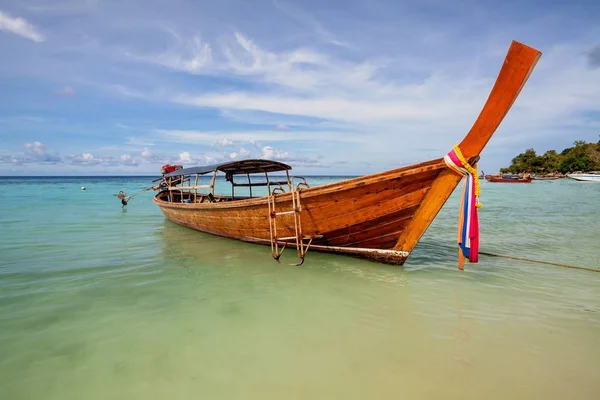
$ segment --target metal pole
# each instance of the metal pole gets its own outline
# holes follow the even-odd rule
[[[212,179],[211,182],[211,192],[214,197],[214,190],[215,182],[217,173],[216,169],[213,173]]]
[[[197,201],[197,189],[199,177],[199,174],[196,174],[195,176],[194,199],[194,203],[198,202]]]
[[[249,187],[250,197],[250,198],[254,197],[252,195],[252,187],[251,183],[250,174],[248,173],[247,175]]]

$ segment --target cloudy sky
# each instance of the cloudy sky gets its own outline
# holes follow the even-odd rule
[[[0,175],[147,174],[157,174],[163,163],[181,163],[187,166],[237,159],[263,157],[291,163],[297,172],[307,174],[366,174],[443,156],[469,130],[487,97],[512,39],[542,50],[542,58],[516,103],[482,155],[481,167],[490,172],[508,164],[513,156],[531,146],[540,152],[569,146],[576,140],[599,141],[600,123],[600,1],[469,1],[425,0],[414,2],[387,0],[302,1],[266,0],[143,0],[0,0]]]

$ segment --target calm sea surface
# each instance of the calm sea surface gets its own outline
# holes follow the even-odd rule
[[[124,210],[115,195],[120,189],[132,193],[151,184],[150,178],[0,178],[0,399],[7,399],[466,399],[600,399],[600,274],[551,266],[482,256],[479,264],[467,264],[465,273],[457,270],[455,245],[458,198],[456,191],[402,269],[346,257],[310,252],[303,267],[280,265],[271,259],[269,248],[198,233],[167,222],[152,201],[150,191],[133,199]],[[521,185],[482,183],[481,250],[600,269],[600,184],[562,180]],[[313,186],[340,179],[333,177],[309,178]]]

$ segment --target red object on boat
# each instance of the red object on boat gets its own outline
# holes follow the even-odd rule
[[[163,165],[161,169],[161,174],[166,174],[183,168],[183,166],[181,165],[173,165],[165,164],[167,165]]]

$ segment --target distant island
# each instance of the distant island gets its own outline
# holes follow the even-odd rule
[[[600,141],[597,143],[588,143],[584,141],[575,141],[573,147],[567,148],[559,153],[555,150],[548,150],[542,155],[537,155],[535,150],[531,148],[513,158],[511,164],[508,168],[501,168],[499,172],[504,173],[520,174],[524,173],[547,174],[597,171],[600,170]]]

